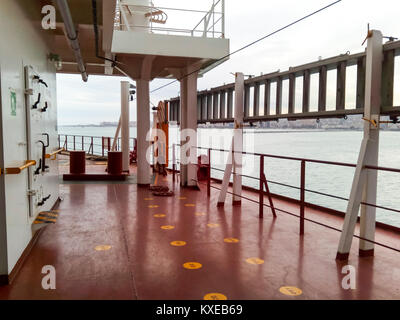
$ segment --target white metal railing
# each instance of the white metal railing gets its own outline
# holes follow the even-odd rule
[[[127,4],[117,0],[117,5],[114,26],[116,30],[131,31],[136,29],[146,31],[150,33],[176,35],[185,35],[194,37],[225,38],[225,0],[213,0],[210,10],[207,11],[203,10],[185,9],[165,7],[147,6]],[[139,24],[132,23],[132,18],[134,13],[140,13],[149,18],[149,25]],[[188,28],[184,25],[182,26],[179,24],[188,24],[183,20],[195,20],[201,17],[200,21],[196,24],[194,28]]]
[[[193,29],[191,35],[194,36],[194,33],[198,31],[197,28],[202,27],[203,37],[206,37],[209,32],[211,32],[213,38],[217,34],[221,34],[221,38],[225,38],[225,0],[220,0],[216,1],[214,0],[211,8],[200,21]],[[220,23],[221,29],[220,33],[215,29]],[[216,12],[216,7],[217,9],[219,5],[221,12]],[[212,22],[210,26],[210,24],[212,18]]]

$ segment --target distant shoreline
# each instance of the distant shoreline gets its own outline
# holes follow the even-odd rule
[[[297,128],[264,128],[250,127],[245,129],[245,131],[252,130],[257,131],[257,133],[279,133],[302,132],[319,132],[340,131],[353,131],[358,132],[363,131],[363,129],[357,128]],[[117,128],[117,125],[59,125],[58,128]],[[198,127],[198,129],[227,129],[231,130],[234,128],[228,127]],[[400,131],[400,128],[381,128],[381,131]],[[136,128],[136,125],[130,125],[131,128]],[[178,128],[175,125],[171,127]]]

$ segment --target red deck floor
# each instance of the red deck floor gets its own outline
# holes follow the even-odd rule
[[[230,195],[224,208],[216,208],[218,192],[212,189],[211,201],[207,200],[204,186],[201,192],[175,187],[176,196],[169,198],[156,198],[145,188],[139,188],[134,184],[65,184],[60,186],[64,199],[61,203],[58,222],[45,228],[12,285],[0,288],[0,299],[188,299],[201,300],[207,293],[222,293],[230,300],[243,299],[400,299],[400,253],[377,246],[375,258],[358,258],[358,240],[354,239],[352,252],[348,263],[334,261],[340,233],[306,222],[306,233],[303,238],[298,235],[299,219],[278,212],[278,217],[274,220],[267,208],[263,220],[258,219],[258,205],[244,200],[241,208],[232,206]],[[346,264],[354,265],[357,273],[356,290],[344,290],[341,286],[342,278],[341,269]],[[41,270],[44,265],[52,265],[56,268],[57,276],[56,290],[43,290],[41,286],[42,275]],[[306,210],[307,217],[339,227],[343,224],[340,218],[312,210]],[[378,229],[377,240],[399,247],[400,235]],[[294,286],[302,289],[302,295],[294,297],[284,295],[278,290],[283,286]],[[275,206],[298,214],[296,205],[276,200]],[[183,264],[188,262],[199,262],[203,267],[195,270],[184,269]],[[247,258],[258,258],[264,260],[263,264],[248,264]],[[95,247],[101,245],[112,246],[109,251],[96,251]],[[177,247],[171,245],[171,241],[185,241],[187,246]],[[225,243],[224,238],[237,238],[239,243]],[[172,185],[170,176],[166,182],[162,177],[157,182]],[[245,195],[257,199],[257,195],[245,190]],[[161,226],[174,226],[172,230],[163,230]]]

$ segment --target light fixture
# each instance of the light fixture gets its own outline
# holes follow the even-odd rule
[[[60,56],[57,54],[49,53],[48,56],[48,60],[53,63],[57,71],[61,70],[62,68],[62,62]]]
[[[130,96],[130,101],[133,101],[134,100],[133,96],[136,92],[136,86],[132,84],[130,84],[130,92],[129,90]]]

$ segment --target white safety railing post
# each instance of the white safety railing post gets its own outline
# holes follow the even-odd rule
[[[222,26],[222,30],[221,28],[222,34],[222,38],[225,38],[225,0],[221,0],[221,4],[222,20],[221,19]]]
[[[172,164],[175,165],[176,163],[176,155],[175,151],[176,153],[175,149],[176,145],[174,144],[172,144]]]
[[[364,137],[362,143],[351,192],[338,249],[337,256],[337,260],[347,260],[348,258],[356,225],[361,202],[363,200],[370,204],[375,205],[376,201],[377,183],[377,171],[365,169],[365,165],[378,166],[379,142],[379,126],[381,102],[381,89],[382,67],[383,54],[382,35],[380,31],[374,30],[370,32],[368,41],[366,63],[365,98],[364,113],[366,120],[364,126]],[[374,241],[375,231],[376,207],[362,205],[360,221],[360,237],[370,240],[360,240],[360,256],[373,255],[374,244],[371,241]]]
[[[129,117],[129,97],[130,83],[127,81],[121,81],[121,132],[121,148],[123,155],[123,171],[128,172],[129,170],[129,158],[130,146],[129,142],[130,138]]]
[[[231,175],[233,170],[233,205],[241,205],[242,181],[243,137],[244,104],[244,77],[243,73],[236,73],[235,90],[235,114],[234,112],[235,128],[231,148],[228,157],[228,159],[224,173],[224,177],[222,182],[222,186],[218,201],[218,206],[222,207],[225,201]]]
[[[234,152],[233,163],[233,168],[234,172],[233,179],[233,194],[234,192],[233,201],[234,205],[241,205],[242,183],[243,146],[243,132],[244,110],[244,94],[245,88],[244,81],[244,77],[243,73],[236,73],[235,90],[235,105],[234,122],[235,120],[234,129],[233,148]]]
[[[215,0],[213,0],[212,14],[213,20],[213,25],[212,29],[213,39],[215,36]]]

